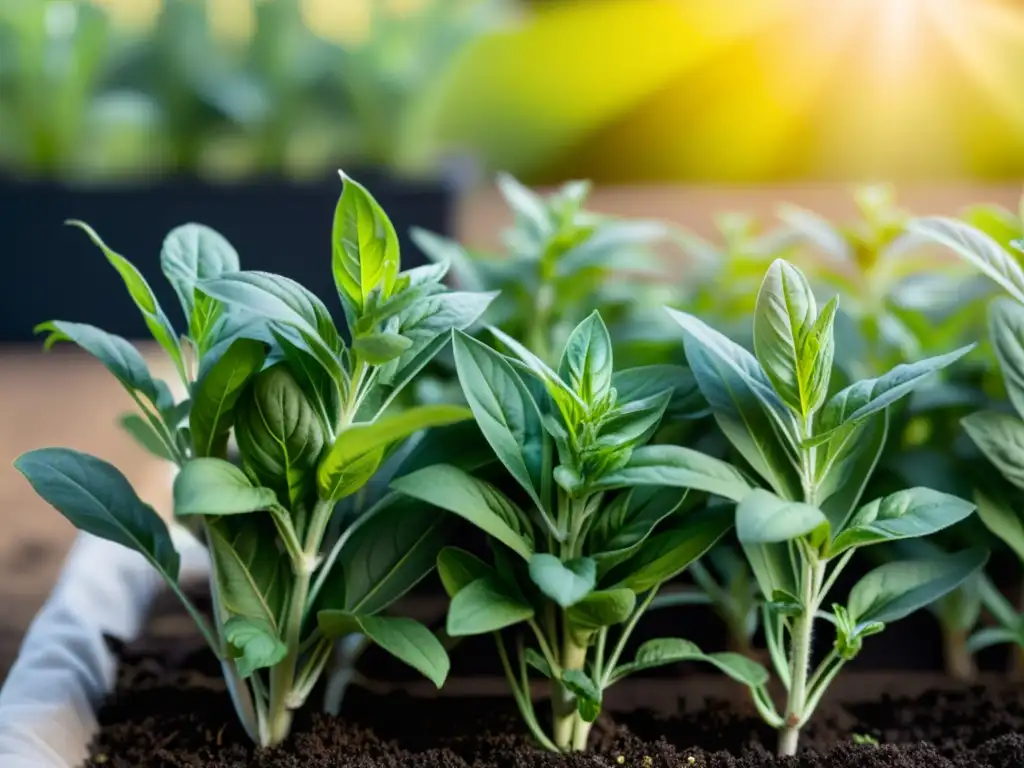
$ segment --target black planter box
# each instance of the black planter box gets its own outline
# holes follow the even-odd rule
[[[309,184],[270,179],[234,184],[213,184],[197,180],[177,179],[130,186],[79,187],[47,182],[25,182],[0,178],[0,236],[3,270],[0,292],[0,342],[29,342],[36,323],[56,319],[89,323],[131,339],[149,338],[144,324],[115,271],[81,230],[63,225],[66,219],[79,219],[91,225],[111,248],[132,261],[147,279],[175,326],[182,327],[174,293],[162,276],[159,259],[163,238],[174,226],[189,222],[203,223],[221,232],[237,248],[244,269],[277,272],[296,280],[319,296],[342,321],[331,270],[331,225],[342,182],[333,174]],[[416,226],[452,236],[455,194],[451,183],[398,181],[376,174],[351,172],[351,176],[370,189],[394,223],[401,242],[403,269],[423,263],[423,257],[407,238],[410,227]]]

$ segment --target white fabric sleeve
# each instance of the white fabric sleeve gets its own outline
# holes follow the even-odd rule
[[[150,604],[163,585],[161,577],[141,555],[127,548],[81,532],[72,546],[56,586],[31,625],[0,694],[0,765],[4,768],[77,768],[87,759],[88,745],[98,729],[96,712],[115,684],[117,659],[104,642],[104,634],[127,640],[135,639],[143,628]],[[205,549],[184,529],[173,525],[170,532],[181,557],[181,583],[205,578],[208,566]]]

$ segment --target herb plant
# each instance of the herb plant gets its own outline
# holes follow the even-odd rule
[[[397,235],[383,211],[363,187],[346,177],[334,219],[332,267],[350,335],[346,344],[324,303],[292,280],[268,273],[240,271],[238,256],[227,241],[211,229],[189,224],[170,232],[162,252],[163,272],[178,293],[188,328],[180,337],[141,274],[85,225],[80,224],[119,273],[157,342],[167,351],[187,391],[187,399],[176,403],[166,383],[152,378],[141,356],[128,342],[92,326],[58,320],[43,324],[48,344],[69,339],[97,357],[120,381],[143,413],[135,427],[153,449],[180,467],[174,483],[174,515],[200,534],[211,558],[212,623],[197,612],[178,584],[179,559],[162,518],[138,497],[119,470],[100,459],[62,447],[30,451],[15,463],[41,496],[82,530],[137,550],[153,565],[182,600],[221,662],[238,715],[248,735],[261,745],[277,744],[288,735],[293,711],[304,703],[329,659],[334,638],[359,632],[440,685],[448,672],[448,658],[441,644],[427,628],[408,618],[385,615],[384,610],[432,570],[452,519],[436,509],[392,493],[344,528],[334,542],[327,542],[328,525],[337,502],[360,492],[402,440],[423,429],[469,419],[472,412],[461,406],[431,405],[393,412],[394,397],[450,339],[452,329],[467,327],[484,311],[492,295],[446,291],[443,264],[400,272]],[[241,466],[227,461],[228,441],[235,438]]]
[[[914,226],[921,234],[949,247],[1004,289],[1010,295],[992,300],[988,309],[989,338],[998,360],[1011,410],[991,408],[974,413],[963,419],[963,428],[973,443],[1007,482],[979,482],[975,491],[979,519],[1024,562],[1024,525],[1019,512],[1022,507],[1020,491],[1024,486],[1024,452],[1020,449],[1024,435],[1024,271],[1015,257],[1003,244],[1017,250],[1024,248],[1021,241],[1001,238],[993,226],[986,227],[990,234],[969,223],[943,218],[928,218],[915,221]],[[999,625],[979,630],[970,640],[970,648],[975,651],[995,644],[1008,643],[1024,647],[1024,617],[1005,597],[990,585],[986,585],[985,604]],[[1004,235],[1012,232],[1008,223]]]
[[[489,322],[517,339],[550,366],[557,366],[557,356],[572,329],[596,308],[607,321],[625,321],[643,306],[643,298],[652,297],[652,279],[662,275],[662,267],[649,247],[667,237],[668,229],[659,222],[616,219],[584,209],[590,185],[584,182],[570,182],[544,198],[506,174],[498,176],[498,186],[514,216],[514,224],[504,234],[505,255],[471,253],[456,242],[422,230],[412,230],[412,239],[431,261],[451,261],[454,280],[467,289],[501,292],[488,312]],[[613,333],[617,343],[621,334]]]
[[[769,486],[745,495],[736,507],[736,532],[765,600],[763,619],[770,659],[787,693],[784,713],[778,713],[759,687],[753,690],[754,699],[765,720],[780,731],[778,751],[785,756],[796,752],[800,730],[843,665],[858,654],[864,638],[946,594],[984,566],[988,552],[968,550],[944,557],[890,562],[871,571],[853,586],[845,604],[833,602],[831,612],[824,608],[836,581],[857,550],[874,544],[930,535],[968,517],[975,505],[956,497],[925,488],[910,488],[860,505],[860,498],[885,443],[889,407],[935,373],[964,355],[970,347],[896,368],[875,379],[857,381],[829,396],[835,352],[833,330],[838,301],[834,298],[819,311],[806,277],[793,266],[779,259],[768,269],[755,306],[752,354],[691,315],[671,312],[683,329],[687,359],[721,429],[751,469]],[[812,671],[814,630],[819,618],[835,625],[834,647]]]
[[[642,644],[632,662],[621,659],[627,642],[660,587],[702,555],[732,527],[732,503],[720,503],[701,510],[686,503],[687,489],[709,493],[735,503],[751,490],[745,477],[730,465],[684,447],[647,444],[674,399],[691,395],[676,384],[693,381],[668,365],[614,371],[611,339],[599,314],[593,313],[570,333],[556,370],[499,329],[492,330],[510,357],[465,334],[455,333],[453,347],[459,380],[480,429],[500,463],[501,472],[489,475],[440,464],[403,475],[391,483],[401,493],[460,515],[486,534],[492,551],[490,563],[458,547],[441,550],[438,571],[451,598],[446,630],[453,638],[491,633],[521,715],[538,743],[551,751],[583,750],[607,688],[635,671],[683,660],[707,661],[762,692],[768,676],[762,667],[735,653],[705,654],[687,640],[667,637]],[[530,692],[531,668],[550,681],[553,704],[549,729],[535,711]]]

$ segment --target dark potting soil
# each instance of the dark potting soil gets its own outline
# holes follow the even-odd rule
[[[846,694],[824,705],[805,733],[801,753],[791,760],[773,757],[774,734],[757,719],[743,692],[716,677],[628,681],[613,689],[614,701],[593,729],[590,753],[559,757],[534,748],[507,697],[473,694],[471,681],[458,680],[454,694],[428,698],[403,692],[374,692],[352,687],[339,718],[308,712],[298,714],[292,737],[281,747],[262,751],[253,747],[238,726],[215,659],[191,637],[183,637],[157,622],[149,637],[121,651],[123,661],[116,690],[100,712],[101,730],[92,746],[88,768],[400,768],[782,768],[1024,768],[1024,689],[945,686],[943,690],[913,691],[912,679],[893,676],[867,684],[854,673],[837,684]],[[879,746],[855,743],[861,736],[877,740]]]

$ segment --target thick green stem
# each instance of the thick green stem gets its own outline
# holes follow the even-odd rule
[[[819,593],[824,577],[825,563],[817,560],[809,553],[804,553],[805,565],[801,581],[801,601],[803,608],[801,615],[795,618],[791,638],[790,681],[791,681],[783,727],[780,733],[777,752],[781,757],[795,754],[798,744],[800,727],[805,718],[808,689],[808,676],[812,650],[815,613],[818,609]]]
[[[575,695],[559,682],[553,685],[552,707],[553,711],[553,731],[555,743],[562,752],[581,748],[576,746],[577,740],[576,734],[581,723],[586,726],[578,715]],[[576,670],[584,670],[587,652],[587,646],[576,644],[569,632],[565,630],[561,658],[561,667],[563,671]]]
[[[951,677],[958,680],[969,681],[975,679],[977,675],[977,668],[973,657],[967,647],[968,632],[963,629],[948,622],[941,622],[943,641],[945,670]]]

